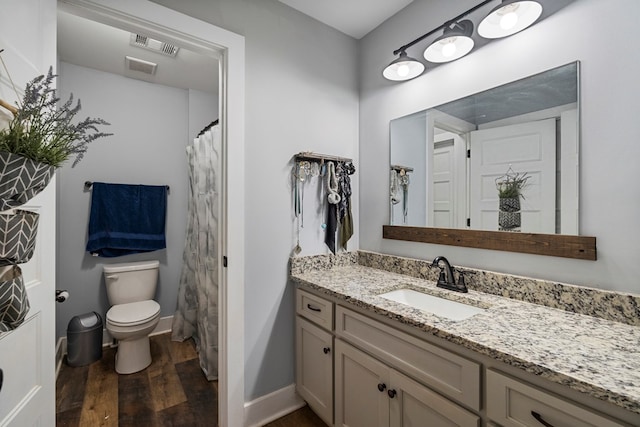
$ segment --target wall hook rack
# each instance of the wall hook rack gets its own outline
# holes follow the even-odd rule
[[[300,152],[294,156],[296,161],[303,161],[305,160],[310,161],[314,161],[322,163],[326,161],[331,161],[342,162],[347,163],[352,162],[352,159],[348,158],[331,155],[327,155],[310,152]]]

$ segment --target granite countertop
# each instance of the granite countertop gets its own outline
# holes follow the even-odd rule
[[[326,270],[315,270],[293,273],[291,277],[295,283],[344,302],[397,320],[420,330],[539,376],[616,405],[640,415],[640,327],[575,313],[472,290],[465,294],[440,289],[431,281],[355,264],[348,266],[339,266]],[[484,312],[465,320],[454,321],[380,297],[380,294],[401,288],[408,288],[486,308]]]

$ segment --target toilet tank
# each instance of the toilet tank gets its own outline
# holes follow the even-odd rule
[[[154,299],[158,279],[159,261],[154,260],[152,261],[147,261],[123,263],[104,265],[103,268],[108,299],[111,305],[150,300]]]

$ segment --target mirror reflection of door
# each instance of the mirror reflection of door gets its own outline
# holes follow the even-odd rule
[[[428,225],[441,228],[455,228],[464,227],[466,215],[465,178],[465,163],[466,141],[464,136],[438,127],[434,127],[433,159],[432,170],[432,184],[433,200],[432,213],[429,217],[430,221]]]
[[[509,168],[520,174],[526,173],[529,178],[524,188],[520,202],[522,218],[521,232],[556,233],[556,119],[544,120],[474,131],[470,135],[470,185],[471,219],[473,229],[498,230],[498,193],[495,182],[497,178],[505,174]]]

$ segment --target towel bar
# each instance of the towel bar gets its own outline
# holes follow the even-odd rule
[[[92,187],[93,183],[94,182],[89,181],[85,181],[84,185],[85,189],[90,189]],[[166,185],[167,191],[171,190],[169,185]]]

